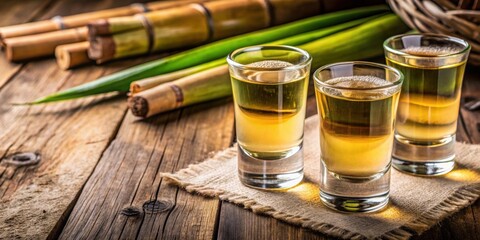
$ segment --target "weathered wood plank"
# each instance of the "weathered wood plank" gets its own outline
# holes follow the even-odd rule
[[[3,52],[1,52],[0,55],[0,69],[2,69],[2,71],[0,71],[0,89],[19,71],[22,65],[21,64],[11,63],[8,61],[6,59]]]
[[[221,100],[179,110],[153,117],[144,121],[137,121],[129,112],[121,127],[118,134],[103,156],[81,194],[60,237],[62,239],[70,239],[76,237],[88,239],[95,238],[149,239],[158,238],[170,239],[175,238],[190,238],[205,239],[212,238],[218,207],[218,200],[193,196],[165,184],[159,176],[159,172],[172,172],[204,159],[210,152],[223,149],[231,144],[233,131],[233,108],[230,100]],[[149,210],[144,205],[150,201],[158,202],[158,212]],[[136,214],[129,217],[120,213],[130,207]]]
[[[13,237],[30,238],[37,236],[47,237],[74,199],[95,166],[98,159],[114,135],[116,129],[124,114],[125,108],[124,102],[117,98],[110,100],[99,97],[58,105],[31,107],[19,107],[13,108],[4,105],[0,111],[0,116],[5,124],[0,135],[0,141],[2,145],[0,149],[0,156],[6,156],[19,152],[38,152],[42,155],[39,165],[28,167],[19,167],[8,164],[4,161],[0,162],[0,169],[10,174],[3,174],[0,179],[0,239]],[[71,86],[75,83],[100,76],[101,71],[82,70],[73,75],[58,72],[53,64],[46,62],[42,62],[35,65],[29,65],[0,92],[0,98],[4,102],[9,102],[22,100],[48,93],[57,88],[59,83],[63,82],[65,87]],[[95,109],[87,106],[97,101]]]
[[[38,166],[18,168],[0,162],[0,197],[0,238],[4,236],[13,237],[17,234],[23,237],[56,236],[51,230],[52,223],[61,229],[63,221],[57,221],[61,216],[68,217],[69,202],[74,202],[79,189],[94,167],[102,153],[103,157],[92,175],[66,225],[62,238],[148,238],[182,239],[187,238],[246,238],[309,239],[324,239],[324,236],[265,217],[259,216],[228,203],[189,194],[164,184],[157,172],[178,170],[191,163],[202,160],[208,152],[226,147],[231,143],[233,134],[233,111],[230,104],[220,101],[169,113],[144,121],[135,121],[129,113],[123,122],[118,137],[115,132],[122,120],[125,107],[123,98],[110,100],[99,97],[62,104],[27,108],[11,108],[4,104],[0,105],[0,140],[4,143],[0,148],[0,156],[17,151],[32,151],[40,149],[43,159]],[[124,62],[118,62],[105,69],[95,67],[63,73],[53,69],[53,61],[41,61],[33,66],[28,64],[0,93],[0,101],[19,101],[36,97],[60,88],[65,88],[88,80],[117,68],[125,66]],[[434,235],[421,235],[420,240],[433,236],[437,239],[447,239],[453,236],[478,236],[479,222],[480,205],[478,201],[472,208],[468,208],[453,216],[454,222],[445,221],[433,229]],[[74,12],[87,7],[95,9],[105,3],[123,5],[112,0],[98,3],[70,0],[70,9],[62,9],[62,3],[55,4],[44,17],[52,16],[57,13]],[[149,200],[157,200],[166,206],[165,211],[156,214],[143,212],[143,204]],[[309,97],[309,116],[314,112],[314,98]],[[140,214],[128,217],[118,213],[123,210],[133,214],[138,209]],[[47,197],[58,193],[67,196],[60,200]],[[3,229],[15,226],[13,235]],[[106,152],[103,151],[111,139],[115,139]],[[89,104],[100,101],[94,108],[88,108]],[[72,188],[59,193],[62,187]],[[34,200],[26,197],[33,192]],[[1,218],[9,213],[10,218]],[[127,206],[136,208],[128,211]],[[16,226],[19,221],[24,225]],[[0,90],[2,84],[0,75]]]
[[[261,216],[228,202],[222,202],[222,207],[220,215],[219,229],[217,239],[221,240],[238,239],[270,239],[274,240],[295,239],[319,239],[317,240],[330,239],[325,236],[302,228],[293,226],[289,224],[270,218],[272,217]]]
[[[45,1],[33,0],[19,1],[9,0],[0,1],[0,16],[2,16],[0,19],[0,26],[12,25],[29,21],[35,19],[39,16],[43,14],[46,9],[54,0]],[[19,71],[22,65],[20,64],[11,63],[7,61],[2,51],[0,54],[0,69],[2,69],[0,72],[0,90],[4,85],[13,75]]]
[[[11,0],[2,0],[0,3],[0,16],[3,16],[0,19],[0,26],[10,25],[23,23],[32,20],[36,17],[43,14],[47,7],[51,5],[55,0],[44,1],[34,0],[25,0],[21,1]]]
[[[20,167],[9,164],[4,160],[0,160],[0,239],[25,238],[25,239],[55,237],[63,226],[63,219],[71,210],[80,190],[96,165],[99,158],[115,135],[127,109],[123,97],[111,98],[100,96],[57,104],[27,107],[12,107],[9,103],[31,100],[57,90],[74,86],[139,62],[135,61],[117,62],[104,67],[90,67],[67,72],[59,70],[53,60],[42,60],[26,64],[0,91],[0,143],[0,157],[8,156],[17,152],[38,152],[42,155],[39,164],[27,167]],[[47,18],[57,14],[71,13],[76,12],[128,4],[132,1],[111,1],[99,3],[95,1],[82,2],[82,7],[76,5],[79,1],[71,0],[64,0],[55,4],[56,10],[49,10],[42,18]]]

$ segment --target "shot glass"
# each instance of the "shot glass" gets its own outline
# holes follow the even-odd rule
[[[391,157],[394,135],[394,124],[403,75],[397,70],[382,64],[363,62],[343,62],[323,66],[314,73],[315,88],[320,124],[320,147],[321,151],[320,176],[320,198],[325,205],[336,210],[354,212],[369,212],[382,209],[389,201]]]
[[[461,39],[448,36],[432,34],[412,34],[391,37],[384,42],[384,47],[387,64],[401,71],[405,77],[399,102],[393,156],[393,165],[396,169],[409,173],[421,175],[438,175],[448,173],[454,166],[455,151],[454,153],[455,137],[463,77],[466,63],[470,49],[469,43]]]
[[[298,48],[287,46],[267,46],[252,46],[236,50],[227,57],[231,79],[234,100],[236,129],[238,152],[238,175],[243,184],[251,187],[265,189],[279,189],[292,187],[303,180],[303,134],[307,92],[311,58],[307,52]]]

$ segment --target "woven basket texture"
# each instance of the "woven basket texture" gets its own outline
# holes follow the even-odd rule
[[[472,48],[470,53],[469,62],[474,65],[480,66],[480,0],[433,0],[429,1],[425,0],[387,0],[393,11],[397,13],[404,21],[408,25],[412,28],[425,33],[435,33],[453,36],[461,38],[469,42]]]

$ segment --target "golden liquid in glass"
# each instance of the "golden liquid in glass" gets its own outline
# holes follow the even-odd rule
[[[306,93],[308,85],[308,73],[304,73],[303,70],[292,70],[284,72],[253,71],[249,70],[245,70],[243,79],[232,77],[232,87],[235,103],[235,113],[237,133],[237,140],[239,145],[254,157],[265,159],[277,159],[285,157],[294,152],[298,151],[303,139],[303,129],[305,114],[305,105]],[[249,64],[252,66],[266,68],[279,68],[293,65],[287,62],[267,60]]]
[[[385,171],[390,162],[393,142],[395,113],[395,103],[398,98],[399,92],[394,90],[356,91],[329,89],[321,90],[316,88],[317,103],[319,103],[321,159],[329,171],[339,175],[351,177],[367,177]],[[335,78],[324,82],[333,86],[372,88],[390,84],[387,80],[369,76],[354,76],[348,77]]]
[[[435,66],[417,65],[413,60],[408,64],[396,62],[387,57],[387,64],[401,71],[405,77],[400,96],[396,126],[396,130],[398,134],[412,141],[425,142],[434,142],[455,134],[456,130],[460,99],[461,86],[466,62],[442,66],[441,67]],[[410,54],[420,56],[430,56],[434,57],[440,54],[445,54],[448,49],[441,51],[435,48],[429,47],[415,47],[404,51]]]

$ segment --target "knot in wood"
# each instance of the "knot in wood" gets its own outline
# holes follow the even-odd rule
[[[141,213],[139,209],[133,206],[129,206],[124,208],[123,208],[120,213],[125,216],[129,217],[141,215],[139,214]]]
[[[3,161],[8,164],[19,166],[23,166],[32,165],[38,164],[41,159],[41,155],[39,153],[35,152],[26,152],[24,153],[15,153],[5,157]]]
[[[148,201],[143,204],[143,210],[147,213],[158,213],[162,212],[167,211],[173,207],[173,205],[171,202],[163,200],[159,201],[160,200],[150,200],[152,201]]]

